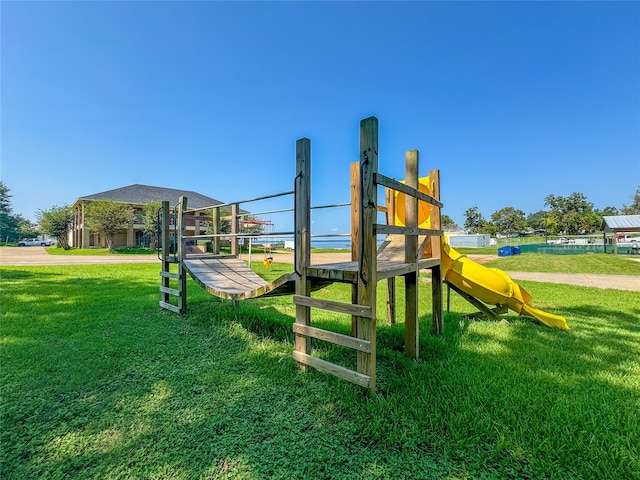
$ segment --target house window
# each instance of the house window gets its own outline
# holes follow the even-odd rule
[[[149,235],[142,231],[136,231],[135,234],[135,243],[136,247],[150,247],[150,235]]]

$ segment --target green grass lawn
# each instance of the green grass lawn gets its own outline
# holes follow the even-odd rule
[[[389,327],[379,318],[378,347],[378,394],[368,398],[356,386],[312,370],[302,374],[291,357],[294,309],[290,297],[249,300],[234,306],[209,296],[189,279],[189,311],[183,317],[158,309],[158,265],[147,264],[1,268],[1,468],[2,478],[181,479],[204,478],[247,479],[365,479],[432,478],[461,479],[525,478],[640,478],[640,297],[638,293],[528,282],[522,282],[539,307],[566,316],[572,331],[556,330],[507,314],[510,325],[463,319],[472,308],[454,295],[445,322],[445,334],[439,338],[430,334],[430,284],[421,284],[421,360],[415,361],[403,357],[403,323]],[[351,352],[317,343],[317,356],[349,366],[354,362]],[[315,324],[347,333],[349,318],[321,313],[313,316]],[[326,298],[349,301],[350,290],[336,283],[319,293]],[[273,265],[270,275],[277,275],[289,266]],[[381,281],[378,313],[382,316],[384,301]]]
[[[518,271],[560,273],[628,275],[640,275],[640,263],[624,256],[617,256],[610,254],[554,255],[531,253],[500,258],[483,264],[488,267],[493,267],[509,271]]]

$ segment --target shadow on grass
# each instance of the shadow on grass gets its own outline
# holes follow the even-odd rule
[[[3,347],[3,473],[8,478],[208,478],[441,478],[448,475],[463,478],[632,478],[638,471],[637,371],[623,372],[639,361],[637,311],[596,308],[582,302],[564,309],[572,318],[572,332],[562,332],[519,320],[508,326],[487,322],[467,322],[457,313],[446,314],[444,336],[432,337],[430,315],[421,316],[421,358],[417,362],[403,356],[404,325],[378,328],[378,395],[370,399],[350,384],[314,371],[301,374],[291,356],[293,309],[289,298],[251,300],[236,307],[213,298],[189,284],[189,313],[183,317],[159,310],[157,266],[141,266],[126,272],[110,267],[99,270],[83,269],[60,284],[59,270],[3,274],[3,337],[16,339],[11,349]],[[316,347],[329,359],[348,359],[344,350]],[[614,318],[620,322],[616,331],[609,331]],[[321,319],[319,324],[329,326],[331,319]],[[635,387],[624,380],[634,378]]]

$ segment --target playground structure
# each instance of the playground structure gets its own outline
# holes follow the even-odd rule
[[[311,144],[307,137],[296,141],[296,172],[293,191],[250,200],[198,209],[188,209],[187,198],[182,196],[175,209],[175,253],[171,253],[171,209],[167,201],[163,203],[161,217],[162,233],[160,307],[179,313],[185,312],[187,304],[186,285],[187,274],[211,294],[234,302],[259,296],[292,295],[297,313],[293,327],[295,342],[293,356],[303,370],[309,366],[351,382],[373,393],[376,387],[376,310],[378,281],[387,280],[387,322],[395,322],[395,277],[402,277],[405,285],[405,354],[413,358],[419,358],[419,274],[422,269],[431,269],[432,323],[434,332],[439,335],[443,329],[443,281],[480,310],[480,314],[495,318],[508,307],[520,314],[532,315],[547,324],[567,328],[563,318],[541,312],[530,307],[531,296],[510,280],[499,286],[495,278],[449,247],[440,227],[440,187],[438,170],[431,170],[428,177],[419,180],[419,151],[407,151],[405,157],[405,182],[400,182],[378,172],[378,119],[372,116],[360,122],[360,161],[351,165],[351,261],[327,264],[311,264],[311,209],[337,206],[311,207]],[[239,257],[239,237],[265,235],[239,233],[240,204],[287,195],[294,196],[294,232],[270,232],[272,236],[294,236],[294,271],[270,282],[259,277]],[[316,339],[356,350],[355,370],[312,356],[311,339]],[[351,336],[311,326],[313,310],[324,310],[351,316]],[[311,292],[335,282],[351,285],[351,304],[313,297]],[[187,240],[212,240],[212,254],[193,254],[188,251]],[[210,218],[214,233],[186,235],[188,222],[197,225],[201,218]],[[231,233],[218,233],[222,208],[231,209]],[[220,255],[221,237],[231,237],[231,255]],[[378,186],[385,187],[385,205],[378,205]],[[385,235],[385,240],[378,248],[377,235]],[[385,214],[386,223],[378,223],[379,213]],[[492,310],[484,303],[497,306]]]

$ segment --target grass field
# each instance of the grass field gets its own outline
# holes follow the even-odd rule
[[[527,282],[522,282],[539,307],[566,316],[572,330],[560,332],[508,314],[510,325],[465,320],[462,315],[473,310],[454,295],[442,337],[430,335],[430,285],[422,284],[421,360],[413,361],[403,356],[403,324],[387,327],[380,317],[378,339],[378,394],[372,399],[350,384],[311,370],[302,374],[291,357],[294,308],[290,297],[250,300],[234,306],[211,297],[189,280],[189,313],[181,317],[158,309],[158,266],[150,264],[1,268],[1,478],[6,479],[58,478],[169,479],[214,478],[253,479],[428,478],[463,479],[524,478],[535,479],[640,478],[640,299],[639,293]],[[316,355],[349,366],[354,362],[350,352],[318,343]],[[319,314],[313,317],[317,325],[347,333],[350,323],[345,317]],[[348,301],[351,292],[337,283],[320,292],[326,298]],[[270,276],[290,266],[273,265]],[[380,289],[378,312],[383,312],[384,298]]]

